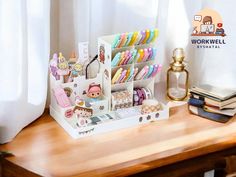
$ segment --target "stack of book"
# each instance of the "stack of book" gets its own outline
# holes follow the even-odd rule
[[[189,105],[189,109],[192,113],[208,119],[223,123],[226,122],[232,117],[236,114],[236,90],[230,89],[225,89],[208,85],[201,85],[193,87],[190,91],[190,97],[188,103]]]

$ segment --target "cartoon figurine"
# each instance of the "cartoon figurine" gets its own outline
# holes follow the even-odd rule
[[[99,54],[100,62],[104,64],[105,58],[105,49],[103,45],[101,45],[99,49]]]
[[[77,126],[80,127],[84,127],[88,125],[90,122],[91,124],[91,119],[90,119],[93,114],[93,110],[90,108],[79,106],[75,106],[73,112],[75,113],[78,120],[77,121]]]
[[[82,71],[83,67],[80,63],[76,63],[76,65],[75,63],[71,72],[71,77],[75,78],[73,77],[79,77],[77,76],[82,74]]]
[[[102,90],[100,84],[97,84],[94,83],[90,84],[88,89],[87,92],[86,92],[90,102],[94,102],[100,100],[102,95]]]
[[[58,57],[59,62],[57,66],[58,66],[57,74],[61,76],[63,76],[64,80],[65,83],[68,79],[69,77],[69,68],[68,63],[62,55],[62,53],[59,53],[59,59]]]
[[[57,73],[60,75],[67,75],[69,72],[68,64],[64,57],[63,58],[62,53],[59,53],[59,59],[58,57],[59,62],[58,65],[58,69]]]
[[[52,74],[55,78],[57,80],[61,79],[60,78],[60,77],[57,72],[58,68],[57,66],[58,64],[58,58],[56,53],[54,53],[53,57],[50,61],[50,70]]]

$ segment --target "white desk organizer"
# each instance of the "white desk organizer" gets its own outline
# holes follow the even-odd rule
[[[126,90],[133,94],[133,89],[136,87],[147,87],[154,95],[154,82],[155,78],[151,78],[137,81],[132,80],[128,82],[119,84],[111,84],[111,79],[114,73],[117,69],[121,67],[126,68],[131,67],[136,67],[140,68],[148,64],[156,64],[156,59],[145,62],[139,63],[133,63],[126,65],[114,67],[111,66],[111,60],[117,52],[133,49],[153,47],[154,45],[153,43],[142,45],[124,47],[116,49],[112,49],[111,45],[116,35],[112,35],[108,36],[103,36],[98,39],[98,53],[99,55],[101,45],[104,50],[104,60],[99,57],[100,65],[100,71],[96,78],[86,80],[84,76],[80,76],[76,78],[73,82],[68,83],[64,83],[60,80],[56,80],[50,73],[50,80],[51,90],[56,87],[60,85],[63,89],[67,87],[74,91],[69,97],[72,103],[75,98],[75,95],[78,95],[82,98],[86,98],[83,93],[87,88],[89,84],[93,82],[101,84],[104,96],[102,100],[95,102],[91,103],[94,114],[92,118],[91,117],[92,122],[85,127],[78,127],[76,123],[77,119],[75,114],[73,114],[74,103],[69,107],[63,108],[58,105],[52,90],[51,95],[50,113],[55,120],[74,138],[79,138],[91,135],[112,131],[135,126],[142,124],[147,123],[158,120],[168,119],[169,115],[169,109],[165,104],[161,104],[162,110],[148,114],[141,114],[141,106],[130,107],[116,110],[112,110],[111,101],[112,94],[111,93],[115,91]]]

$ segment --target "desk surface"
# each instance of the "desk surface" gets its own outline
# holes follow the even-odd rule
[[[74,140],[47,114],[44,115],[25,129],[15,138],[13,142],[0,146],[0,150],[7,150],[13,153],[15,157],[9,157],[8,160],[24,168],[44,176],[112,176],[127,175],[152,169],[177,162],[194,157],[236,146],[236,122],[234,118],[227,123],[223,124],[211,121],[189,114],[186,105],[172,109],[170,119],[156,122],[106,134],[97,135],[86,138]]]

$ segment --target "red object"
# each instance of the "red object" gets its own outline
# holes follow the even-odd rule
[[[220,28],[224,25],[222,23],[218,23],[217,26],[218,27]]]

